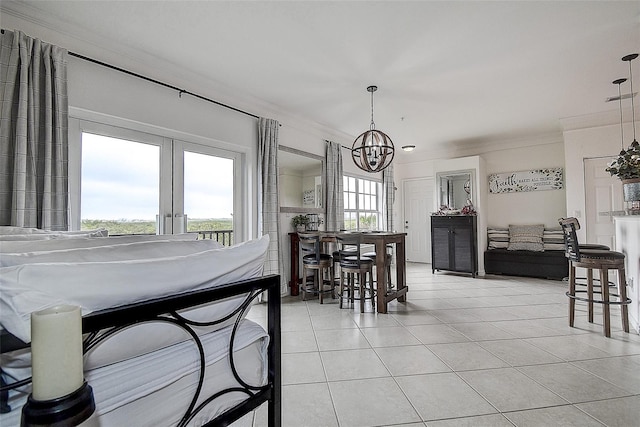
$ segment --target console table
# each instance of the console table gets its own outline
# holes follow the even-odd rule
[[[387,313],[387,303],[395,299],[401,302],[405,302],[408,289],[406,285],[405,233],[385,232],[363,232],[363,243],[371,244],[375,244],[375,250],[377,254],[385,254],[387,245],[392,244],[395,246],[396,263],[396,289],[387,290],[387,278],[385,266],[386,256],[376,256],[377,284],[377,313]],[[295,296],[299,294],[299,285],[300,281],[299,272],[299,238],[296,232],[289,233],[290,238],[291,256],[291,280],[289,283],[291,290],[291,295]],[[319,232],[324,242],[336,242],[335,236],[342,232],[335,232],[325,231]]]

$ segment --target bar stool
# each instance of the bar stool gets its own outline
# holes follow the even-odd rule
[[[317,233],[307,233],[299,232],[299,242],[303,267],[303,281],[301,289],[303,302],[305,300],[307,292],[318,293],[320,302],[323,305],[323,297],[324,293],[330,292],[332,297],[335,298],[335,294],[334,265],[332,256],[321,252],[320,235]],[[314,278],[311,292],[307,284],[307,270],[311,270]],[[325,271],[329,271],[329,279],[325,281],[323,274]],[[330,289],[325,289],[327,282]]]
[[[584,243],[580,243],[579,246],[580,250],[610,250],[610,247],[606,245],[600,244]],[[587,277],[576,277],[576,284],[586,286],[586,283],[578,283],[577,280],[595,281],[599,283],[601,279],[593,277],[593,269],[587,267]],[[565,221],[573,223],[576,231],[580,229],[580,225],[578,219],[573,217],[568,218],[564,218]],[[591,311],[590,316],[590,322],[593,322],[593,314]],[[611,281],[609,285],[615,286]],[[564,278],[567,280],[569,278]],[[599,285],[595,287],[602,286]]]
[[[392,254],[386,251],[385,258],[385,268],[387,276],[387,289],[392,289],[393,285],[392,286],[391,266],[392,258]],[[365,252],[362,256],[372,259],[375,267],[376,263],[377,255],[375,251],[370,252]],[[376,274],[376,278],[375,280],[377,284],[377,276],[379,274],[380,274],[376,269],[375,276]],[[389,246],[386,247],[389,248]]]
[[[373,266],[374,262],[370,258],[362,256],[361,251],[361,243],[362,237],[360,233],[349,233],[336,236],[339,244],[340,286],[339,290],[340,306],[342,309],[345,290],[352,305],[355,305],[355,299],[360,300],[360,312],[363,313],[364,309],[365,300],[370,299],[374,312],[375,310],[375,290],[373,282]],[[367,273],[369,278],[369,285],[367,290]],[[355,298],[355,291],[358,290],[358,298]],[[347,284],[345,289],[345,275]]]
[[[559,222],[563,229],[565,240],[565,253],[570,262],[569,275],[569,289],[566,294],[569,298],[569,325],[573,328],[575,315],[575,301],[580,300],[588,303],[588,322],[593,323],[593,303],[603,304],[603,329],[605,337],[610,337],[610,305],[621,305],[622,328],[625,332],[629,333],[628,310],[627,305],[632,301],[626,296],[625,255],[615,251],[599,249],[584,249],[579,246],[576,231],[576,218],[560,218]],[[576,291],[576,267],[586,268],[588,272],[586,290]],[[610,294],[608,270],[618,270],[618,294]],[[594,280],[591,272],[594,268],[600,271],[600,292],[594,292]],[[576,293],[587,293],[587,298],[578,297]],[[601,294],[601,299],[594,299],[594,293]],[[612,301],[611,297],[615,297],[618,301]]]

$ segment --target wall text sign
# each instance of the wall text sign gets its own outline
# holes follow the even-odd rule
[[[548,190],[555,190],[563,188],[563,168],[550,168],[548,169],[543,169],[493,174],[489,175],[489,193],[495,193],[524,192]]]

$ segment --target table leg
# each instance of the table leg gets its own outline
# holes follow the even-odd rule
[[[378,239],[375,244],[376,260],[376,269],[377,291],[377,312],[385,314],[387,313],[386,293],[387,289],[387,278],[385,266],[386,258],[386,245],[383,239]]]
[[[396,243],[396,255],[397,289],[399,291],[406,287],[406,267],[405,250],[405,246],[404,239],[400,240],[402,241]],[[400,302],[405,302],[407,297],[403,294],[396,299]]]

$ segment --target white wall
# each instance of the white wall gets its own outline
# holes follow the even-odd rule
[[[547,227],[558,227],[558,218],[565,216],[566,204],[566,184],[564,189],[556,190],[494,194],[487,193],[486,214],[489,226],[506,227],[510,224],[543,224]],[[561,140],[556,143],[495,151],[484,153],[482,156],[486,163],[486,175],[483,179],[487,182],[489,174],[549,168],[564,167],[564,147]]]

